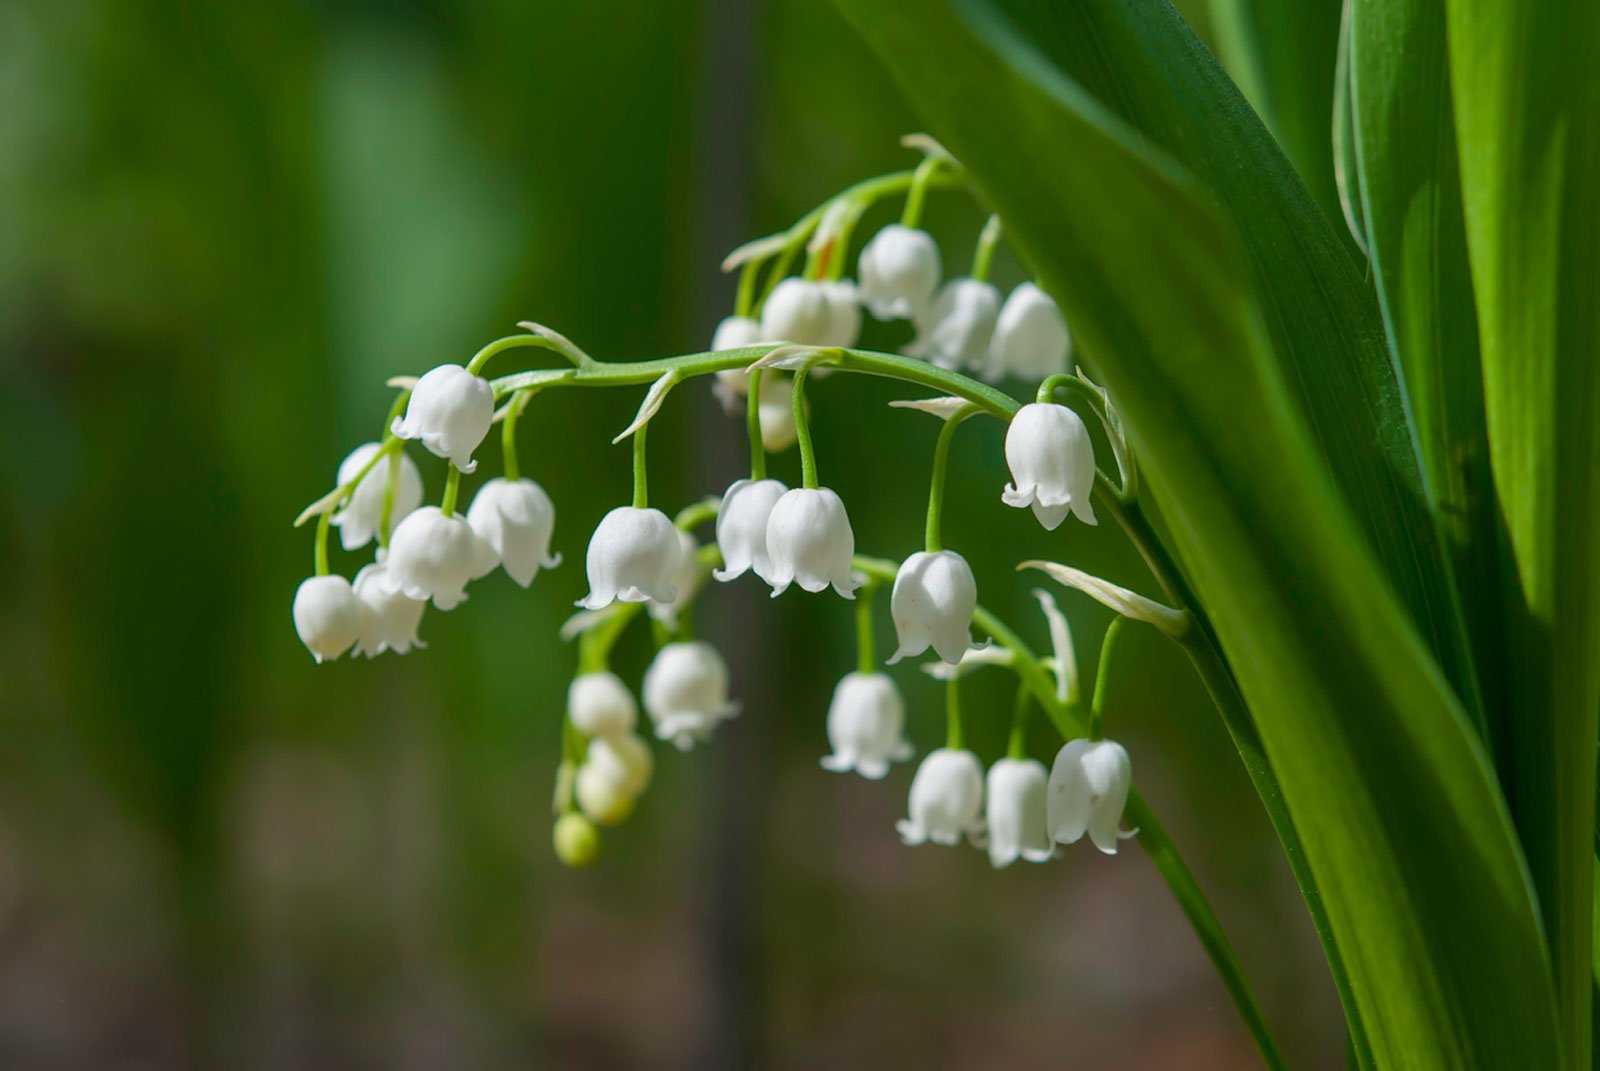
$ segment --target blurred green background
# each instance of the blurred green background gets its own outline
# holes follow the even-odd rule
[[[603,359],[701,350],[733,294],[717,262],[739,240],[779,228],[850,181],[914,162],[896,140],[919,124],[832,8],[805,0],[742,3],[218,4],[23,0],[0,12],[0,405],[9,447],[0,460],[0,755],[0,1063],[7,1067],[1044,1066],[1238,1068],[1256,1059],[1230,1003],[1153,868],[1135,847],[1110,860],[1080,844],[1055,863],[993,872],[978,851],[901,847],[895,833],[912,767],[876,784],[819,770],[827,695],[853,661],[850,609],[833,597],[769,599],[753,579],[710,591],[696,620],[728,656],[745,714],[692,754],[658,750],[657,781],[590,871],[564,871],[551,856],[549,808],[562,699],[575,654],[554,635],[578,596],[587,531],[629,488],[627,448],[607,445],[638,405],[639,391],[546,394],[522,422],[522,465],[556,500],[562,566],[524,592],[496,572],[459,611],[424,618],[425,653],[314,667],[290,626],[290,596],[311,565],[311,535],[288,522],[327,487],[344,452],[380,431],[386,376],[463,358],[525,317],[551,324]],[[1340,1016],[1305,911],[1227,738],[1179,652],[1147,630],[1131,637],[1108,722],[1227,925],[1294,1066],[1344,1066]],[[898,558],[919,544],[934,421],[885,406],[908,391],[885,382],[838,376],[813,389],[820,470],[848,503],[862,552]],[[953,459],[945,539],[973,561],[984,600],[1045,647],[1044,624],[1016,560],[1052,556],[1139,588],[1147,579],[1112,525],[1047,532],[997,499],[1005,477],[999,427],[974,421]],[[742,433],[700,385],[672,396],[652,436],[652,497],[669,509],[723,488],[746,464]],[[1011,696],[1002,674],[987,672],[966,689],[977,750],[998,758]],[[965,270],[980,219],[965,199],[936,194],[930,213],[952,271]],[[898,670],[919,747],[942,738],[940,688],[909,666]],[[1080,595],[1057,592],[1090,667],[1108,615]],[[643,631],[624,642],[618,668],[636,680],[648,654]],[[892,349],[906,330],[873,324],[866,342]],[[442,466],[415,451],[435,496]],[[1046,761],[1056,745],[1038,725],[1033,748]]]

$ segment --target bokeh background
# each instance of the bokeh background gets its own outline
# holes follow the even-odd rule
[[[902,847],[894,833],[912,768],[876,784],[820,771],[826,698],[853,660],[850,609],[833,597],[769,599],[753,580],[712,590],[696,619],[726,653],[746,712],[705,749],[661,752],[655,785],[591,870],[565,871],[551,855],[549,810],[562,698],[575,655],[554,633],[584,588],[580,565],[588,530],[629,488],[627,448],[607,445],[638,403],[637,390],[539,397],[522,424],[522,465],[558,503],[557,546],[568,562],[524,592],[497,572],[457,612],[426,616],[427,652],[315,667],[292,632],[289,599],[311,564],[311,531],[289,528],[352,444],[374,436],[390,397],[383,378],[464,357],[524,317],[554,325],[603,358],[698,351],[732,299],[719,259],[740,240],[781,227],[846,183],[914,161],[896,142],[918,122],[834,10],[811,0],[732,2],[176,4],[146,0],[25,0],[0,7],[0,562],[0,1063],[9,1068],[265,1068],[1055,1066],[1233,1068],[1256,1059],[1229,1001],[1153,868],[1135,847],[1110,860],[1081,845],[1051,864],[993,872],[978,851]],[[1305,912],[1228,740],[1182,656],[1149,630],[1131,635],[1108,723],[1220,912],[1293,1066],[1344,1066],[1340,1015]],[[820,469],[849,505],[862,551],[895,558],[918,548],[934,420],[885,406],[903,387],[838,376],[813,389]],[[1054,556],[1138,588],[1148,581],[1112,525],[1047,532],[997,500],[1004,477],[1000,429],[974,421],[953,459],[945,540],[972,559],[985,600],[1043,648],[1045,628],[1016,560]],[[673,395],[651,436],[653,497],[668,509],[724,487],[746,463],[741,431],[699,386]],[[1001,754],[1010,686],[992,671],[966,688],[975,746],[989,760]],[[935,194],[930,214],[952,270],[964,270],[980,218],[963,198]],[[940,688],[910,666],[897,670],[920,747],[941,740]],[[1092,667],[1107,612],[1061,591],[1085,666]],[[643,632],[623,643],[619,668],[636,680],[649,654]],[[875,324],[867,341],[892,349],[906,329]],[[441,464],[418,453],[433,496],[442,486]],[[1032,745],[1046,761],[1057,743],[1038,725]]]

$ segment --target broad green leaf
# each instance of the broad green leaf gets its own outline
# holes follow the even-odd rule
[[[1318,210],[1271,135],[1215,59],[1166,0],[1076,0],[1068,5],[1039,0],[999,0],[1057,67],[1185,166],[1215,196],[1241,237],[1276,359],[1328,465],[1396,590],[1475,720],[1481,717],[1467,640],[1436,518],[1428,500],[1409,417],[1366,268],[1336,222]]]
[[[1406,386],[1431,499],[1437,503],[1473,648],[1477,680],[1491,743],[1502,738],[1506,716],[1504,691],[1498,669],[1503,657],[1502,618],[1497,591],[1497,514],[1489,472],[1475,313],[1467,255],[1450,97],[1444,10],[1437,0],[1352,0],[1349,39],[1353,146],[1357,155],[1368,245],[1391,349]]]
[[[1279,362],[1241,238],[1190,175],[1071,80],[991,7],[969,0],[904,5],[893,0],[840,0],[940,139],[958,155],[1006,223],[1019,253],[1062,305],[1119,406],[1180,555],[1239,678],[1277,777],[1286,806],[1331,928],[1330,956],[1341,973],[1364,1062],[1412,1068],[1543,1067],[1554,1062],[1554,1004],[1538,919],[1510,821],[1479,741],[1363,539]],[[1320,354],[1331,361],[1340,353],[1335,339]],[[1277,257],[1305,255],[1291,242]]]
[[[1342,0],[1210,0],[1210,21],[1222,63],[1275,136],[1322,210],[1332,219],[1340,218],[1339,197],[1335,186],[1330,123],[1334,109],[1335,63],[1342,11]]]
[[[1568,1067],[1589,1066],[1596,714],[1600,706],[1600,487],[1600,199],[1600,14],[1593,0],[1448,0],[1451,81],[1472,276],[1476,301],[1492,471],[1507,551],[1500,575],[1509,687],[1514,710],[1509,742],[1508,796],[1540,898],[1551,947]]]

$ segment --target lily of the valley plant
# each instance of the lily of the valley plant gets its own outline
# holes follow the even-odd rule
[[[634,495],[594,523],[584,562],[590,590],[564,632],[578,646],[555,789],[555,852],[570,865],[588,862],[650,784],[655,739],[693,749],[740,711],[721,654],[693,635],[690,605],[733,582],[853,602],[859,655],[816,720],[824,770],[876,779],[913,756],[890,664],[912,658],[947,683],[945,744],[919,759],[898,833],[907,845],[976,845],[995,866],[1048,862],[1081,840],[1110,855],[1130,840],[1150,854],[1212,959],[1268,1066],[1286,1063],[1214,913],[1134,781],[1135,756],[1105,733],[1111,663],[1126,628],[1156,628],[1190,657],[1239,751],[1301,887],[1347,1015],[1350,1061],[1363,1068],[1590,1068],[1592,1047],[1596,719],[1600,704],[1600,118],[1600,17],[1590,0],[1214,1],[1225,70],[1165,0],[1060,3],[838,0],[938,136],[908,139],[922,163],[843,190],[787,230],[736,249],[737,301],[705,354],[605,363],[540,324],[415,378],[405,377],[377,440],[356,447],[337,469],[337,486],[301,515],[316,521],[315,572],[294,595],[293,624],[316,660],[411,650],[430,613],[449,611],[497,567],[526,587],[561,560],[551,549],[558,505],[517,466],[516,426],[541,393],[581,387],[646,388],[631,439]],[[1054,561],[1022,563],[1116,613],[1086,690],[1064,617],[1042,589],[1040,622],[1004,622],[980,604],[986,582],[940,535],[948,454],[992,421],[1003,425],[1005,463],[984,509],[1028,509],[1045,530],[1108,522],[1126,533],[1150,569],[1143,594]],[[939,419],[922,550],[896,562],[865,555],[849,509],[815,465],[810,420],[857,374],[897,378],[917,395],[900,403]],[[649,497],[646,432],[673,391],[702,379],[747,426],[750,466],[670,515]],[[960,681],[972,671],[1011,673],[1017,686],[1007,755],[978,755],[967,744]],[[971,250],[941,248],[920,225],[926,198],[946,190],[976,203]],[[613,644],[636,621],[651,627],[659,651],[641,683],[610,671]],[[864,317],[909,321],[915,336],[900,356],[856,348]],[[506,470],[458,501],[478,447],[498,422]],[[1002,292],[988,276],[1002,240],[1036,278]],[[446,460],[444,491],[428,506],[408,445]],[[353,583],[330,570],[331,527],[347,552],[378,546]],[[900,221],[856,240],[865,210],[889,198],[903,206]],[[1030,755],[1026,726],[1039,711],[1060,735],[1054,755]],[[880,659],[872,627],[884,588],[898,648]],[[797,447],[800,486],[769,476],[766,455]],[[564,367],[506,371],[511,350],[556,355]]]

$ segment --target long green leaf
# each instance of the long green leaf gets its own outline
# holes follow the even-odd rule
[[[1503,657],[1502,618],[1497,590],[1498,518],[1489,469],[1476,322],[1458,174],[1443,8],[1436,0],[1352,0],[1349,38],[1353,144],[1358,160],[1365,227],[1391,349],[1405,381],[1424,469],[1441,516],[1471,640],[1490,741],[1498,743],[1504,736],[1507,707],[1499,669]]]
[[[1184,171],[1086,93],[990,8],[970,0],[903,5],[893,0],[839,0],[917,105],[930,129],[961,157],[1045,287],[1058,298],[1116,398],[1176,543],[1244,689],[1324,901],[1348,979],[1351,1015],[1378,1066],[1444,1068],[1548,1066],[1555,1058],[1553,1000],[1535,906],[1504,805],[1479,742],[1371,554],[1333,481],[1272,346],[1241,241]]]
[[[1351,3],[1346,0],[1340,35],[1338,56],[1335,73],[1335,91],[1332,136],[1335,180],[1342,214],[1349,232],[1364,255],[1368,252],[1368,242],[1360,189],[1359,168],[1355,150],[1353,107],[1350,82],[1350,37]]]
[[[1213,56],[1166,0],[1000,0],[1057,67],[1183,164],[1215,197],[1241,236],[1276,358],[1334,477],[1398,593],[1475,720],[1481,717],[1469,646],[1437,521],[1428,499],[1406,406],[1365,267],[1336,223],[1317,208],[1269,132]]]
[[[1339,219],[1340,207],[1335,182],[1330,123],[1334,108],[1335,64],[1342,9],[1341,0],[1210,0],[1210,20],[1221,60],[1252,105],[1264,119],[1317,202],[1330,219]]]
[[[1593,0],[1448,0],[1448,37],[1462,186],[1480,339],[1492,469],[1507,547],[1501,582],[1512,703],[1508,795],[1538,891],[1550,944],[1569,1067],[1589,1067],[1596,718],[1600,697],[1600,450],[1600,86],[1594,63],[1600,55],[1600,14]]]

